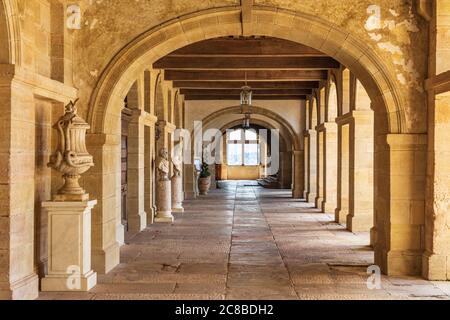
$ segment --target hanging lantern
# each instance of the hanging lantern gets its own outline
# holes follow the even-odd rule
[[[252,104],[252,98],[253,92],[252,92],[250,87],[248,86],[244,86],[243,88],[242,86],[241,99],[241,105],[244,106],[251,106]]]

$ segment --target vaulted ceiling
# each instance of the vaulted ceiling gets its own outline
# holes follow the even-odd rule
[[[319,81],[327,79],[327,69],[338,68],[341,64],[332,58],[314,49],[294,42],[272,38],[260,37],[238,38],[231,37],[208,40],[189,45],[166,56],[154,63],[153,68],[165,70],[165,79],[173,82],[174,87],[179,88],[187,100],[239,100],[240,90],[246,83],[253,89],[254,99],[303,99],[319,86]]]

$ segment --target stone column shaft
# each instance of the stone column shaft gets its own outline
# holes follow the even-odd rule
[[[376,159],[375,208],[376,224],[375,245],[375,264],[381,267],[383,273],[390,275],[420,275],[422,261],[425,206],[426,160],[427,136],[420,134],[390,134],[377,136],[375,155]]]
[[[304,151],[294,151],[293,154],[293,171],[294,169],[293,175],[294,179],[293,184],[293,198],[295,199],[299,199],[303,198],[304,193],[305,189],[305,183],[304,160]]]
[[[352,119],[350,115],[346,115],[338,119],[338,182],[337,207],[335,213],[335,221],[340,224],[345,224],[347,221],[347,216],[349,212],[349,202],[350,192],[349,188],[350,180],[350,130]]]
[[[352,120],[350,134],[350,159],[349,174],[350,178],[349,193],[349,214],[347,217],[347,229],[353,232],[369,232],[373,226],[374,216],[374,208],[373,204],[374,198],[374,114],[372,110],[352,111]]]
[[[144,132],[145,134],[143,111],[135,109],[134,108],[132,118],[129,124],[128,141],[129,144],[128,151],[128,228],[131,233],[137,233],[143,230],[147,227],[147,215],[145,211],[145,149],[145,145]]]
[[[323,212],[332,212],[334,213],[337,207],[337,169],[338,165],[337,158],[337,123],[328,122],[322,125],[324,129],[324,149],[323,153],[324,157],[324,163],[323,167],[324,169],[323,178],[322,182],[324,191],[322,206]]]
[[[0,79],[3,84],[0,88],[0,103],[2,110],[0,132],[1,136],[0,143],[0,162],[2,169],[0,177],[1,186],[0,201],[1,208],[0,213],[0,299],[35,299],[38,295],[38,277],[35,273],[34,266],[34,185],[35,157],[34,152],[35,136],[35,110],[32,90],[13,80],[16,66],[12,65],[0,65]]]
[[[306,137],[308,141],[308,147],[309,147],[307,155],[308,156],[307,163],[307,169],[308,181],[306,198],[309,203],[313,203],[317,196],[317,136],[317,130],[308,130],[306,133]]]
[[[422,274],[426,279],[443,281],[450,280],[450,207],[450,146],[448,142],[450,139],[450,93],[448,92],[435,96],[434,91],[430,98],[436,101],[430,101],[429,116],[428,155],[427,197],[425,221],[425,251],[422,261]]]

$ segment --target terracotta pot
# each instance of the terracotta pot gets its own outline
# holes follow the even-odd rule
[[[210,189],[211,183],[211,177],[206,177],[208,178],[199,178],[198,185],[199,183],[199,189],[200,195],[207,195]]]

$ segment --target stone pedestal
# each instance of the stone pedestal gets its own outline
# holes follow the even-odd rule
[[[45,292],[90,291],[97,283],[97,274],[91,269],[91,210],[97,203],[96,199],[95,201],[73,202],[46,202],[42,205],[48,214],[48,273],[41,281],[41,290]]]
[[[172,212],[171,181],[169,180],[157,181],[157,215],[154,222],[173,223],[174,219]]]
[[[172,212],[177,213],[183,213],[184,211],[183,204],[184,196],[183,198],[182,177],[179,175],[174,175],[172,178],[171,182],[172,192]]]

